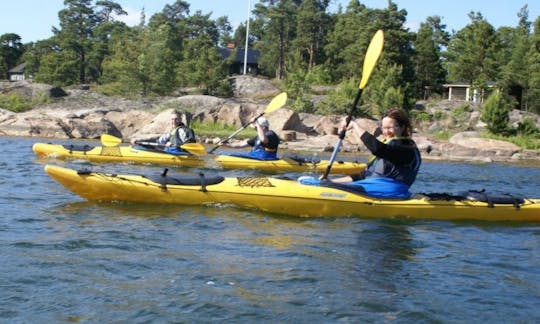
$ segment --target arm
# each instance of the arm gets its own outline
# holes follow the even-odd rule
[[[248,140],[243,140],[241,141],[236,141],[232,143],[226,142],[221,143],[220,145],[223,145],[232,148],[241,148],[249,146]]]
[[[380,141],[374,136],[358,125],[355,121],[351,121],[349,125],[352,127],[355,133],[361,140],[366,147],[376,156],[389,161],[397,165],[407,164],[413,161],[415,157],[414,145],[389,145]]]
[[[401,165],[408,164],[414,160],[415,156],[415,152],[414,150],[415,146],[411,145],[405,145],[399,144],[395,145],[382,143],[374,136],[368,132],[364,132],[360,137],[365,146],[376,156],[389,161],[397,165]]]
[[[266,136],[264,127],[257,123],[255,123],[257,130],[258,137],[262,144],[268,144],[268,137]]]
[[[161,145],[164,145],[169,141],[170,137],[170,132],[166,132],[168,133],[165,133],[158,138],[157,143]]]

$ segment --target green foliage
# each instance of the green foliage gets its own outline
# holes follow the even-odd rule
[[[259,22],[253,26],[252,32],[259,40],[254,46],[260,50],[259,66],[265,75],[274,77],[281,80],[286,76],[290,49],[293,41],[296,35],[297,22],[297,12],[298,2],[291,0],[278,1],[268,0],[262,0],[255,5],[254,13]]]
[[[203,123],[195,119],[190,125],[199,136],[208,136],[227,137],[229,136],[240,128],[235,126],[222,123]],[[243,131],[236,136],[237,139],[246,138],[250,138],[256,136],[256,131],[250,127],[246,127]]]
[[[316,106],[315,113],[322,114],[347,114],[354,99],[358,91],[358,81],[351,79],[350,80],[342,82],[335,90],[330,92],[327,97],[320,101]],[[370,116],[369,112],[363,107],[359,105],[356,110],[356,116]]]
[[[223,94],[230,95],[233,91],[228,91],[225,84],[221,82],[227,77],[227,66],[211,41],[210,37],[202,36],[186,42],[184,50],[184,56],[182,61],[178,64],[177,75],[181,85],[186,86],[197,86],[205,89],[207,94],[218,94],[223,90]]]
[[[11,93],[7,94],[0,94],[0,108],[2,108],[14,112],[18,112],[16,113],[27,111],[33,108],[35,105],[45,103],[49,101],[49,97],[44,94],[42,94],[33,99],[29,99],[16,93]]]
[[[23,53],[23,46],[21,42],[21,38],[19,35],[12,33],[8,33],[0,35],[0,79],[4,78],[8,79],[7,71],[12,68],[16,66],[20,58]]]
[[[403,103],[404,99],[404,95],[403,94],[399,88],[397,89],[393,87],[389,87],[384,94],[384,96],[380,106],[379,115],[381,115],[386,111],[391,108],[396,107],[400,107]]]
[[[300,112],[313,113],[314,107],[309,94],[310,89],[309,74],[306,70],[298,68],[293,71],[289,72],[285,83],[286,87],[286,91],[291,98],[293,99],[290,105],[293,110]]]
[[[482,110],[481,120],[487,124],[487,128],[491,133],[496,134],[508,134],[509,130],[508,124],[509,122],[509,116],[508,101],[503,98],[498,92],[493,92],[488,98],[483,105]]]
[[[375,106],[376,110],[375,113],[381,115],[389,109],[395,107],[405,108],[405,96],[403,92],[401,75],[403,70],[400,66],[394,65],[389,66],[382,63],[371,78],[370,82],[364,92],[364,101],[371,103]]]
[[[439,120],[443,119],[444,115],[442,111],[438,111],[433,114],[433,119],[435,120]]]
[[[449,37],[448,33],[444,31],[445,25],[441,25],[441,21],[440,17],[429,17],[427,23],[421,23],[418,33],[414,42],[414,46],[416,50],[413,60],[416,78],[415,82],[415,94],[417,98],[426,98],[431,95],[431,91],[440,92],[442,83],[444,83],[446,73],[442,64],[441,53],[441,47],[447,44]]]
[[[534,23],[534,31],[530,38],[530,45],[526,61],[527,63],[528,71],[527,75],[528,77],[527,82],[528,80],[524,101],[524,106],[526,110],[540,114],[540,17],[537,17]]]
[[[483,86],[487,80],[496,80],[498,66],[496,54],[500,45],[494,28],[484,19],[480,13],[470,12],[469,17],[472,22],[464,28],[456,33],[449,44],[447,52],[447,67],[449,71],[449,76],[451,80],[462,81],[468,81],[474,86]]]
[[[315,112],[314,111],[315,107],[313,103],[308,96],[301,96],[303,97],[298,97],[293,100],[290,106],[294,110],[298,112],[311,113]]]
[[[536,125],[536,120],[532,118],[525,118],[523,121],[518,123],[517,132],[518,135],[523,136],[530,136],[540,138],[540,131]]]
[[[227,98],[232,97],[234,94],[234,90],[232,85],[229,81],[225,80],[221,80],[217,81],[217,86],[214,88],[210,88],[209,91],[209,95],[218,96],[218,97]]]
[[[13,112],[23,112],[28,110],[32,108],[31,102],[23,97],[15,93],[8,94],[0,94],[0,107]]]
[[[485,137],[504,141],[512,143],[522,148],[522,149],[539,150],[540,148],[540,138],[537,136],[525,135],[527,136],[521,135],[517,135],[511,136],[505,135],[489,134]]]
[[[419,122],[425,121],[429,121],[433,120],[433,116],[426,112],[411,112],[411,118]]]
[[[470,108],[469,104],[465,103],[453,109],[452,108],[451,114],[454,119],[459,122],[465,122],[470,112]]]
[[[38,82],[62,86],[76,84],[79,82],[79,71],[78,69],[79,63],[76,52],[67,50],[65,51],[48,53],[41,57],[39,72],[35,76],[35,80]]]
[[[436,131],[438,132],[434,132],[433,135],[434,137],[440,140],[444,140],[445,141],[449,139],[453,134],[447,131]]]

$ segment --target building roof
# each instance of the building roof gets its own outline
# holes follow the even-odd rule
[[[452,82],[454,83],[444,84],[443,83],[443,87],[452,87],[456,88],[460,87],[467,88],[471,86],[472,85],[468,82]],[[496,86],[497,83],[494,81],[487,81],[486,84],[488,87],[492,87]]]
[[[26,66],[26,63],[22,63],[14,67],[7,72],[10,73],[24,73],[24,70]]]
[[[236,50],[236,56],[234,60],[233,59],[233,63],[244,63],[245,50],[242,48],[235,49],[223,48],[218,48],[218,50],[221,54],[223,59],[229,58],[230,54]],[[250,49],[248,49],[247,54],[247,63],[250,64],[257,64],[259,59],[260,53],[258,50]]]

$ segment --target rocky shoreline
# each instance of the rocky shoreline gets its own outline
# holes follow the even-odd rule
[[[29,111],[16,113],[0,108],[0,135],[63,139],[97,139],[103,132],[122,138],[128,143],[129,139],[145,138],[159,135],[168,123],[168,119],[171,109],[183,110],[187,121],[197,120],[202,123],[223,123],[239,127],[254,116],[263,111],[271,98],[281,91],[270,82],[249,77],[238,77],[234,80],[236,92],[235,98],[227,99],[201,95],[183,95],[176,97],[149,98],[134,100],[104,96],[87,89],[70,89],[64,92],[68,95],[51,99]],[[464,161],[486,163],[496,162],[505,163],[525,163],[533,165],[540,165],[540,150],[524,150],[510,142],[481,138],[481,128],[456,133],[447,141],[441,141],[420,128],[413,134],[425,160]],[[337,130],[342,116],[323,116],[308,114],[298,114],[286,106],[266,116],[272,127],[284,141],[280,147],[284,152],[293,151],[316,153],[330,152],[338,141]],[[14,92],[32,97],[49,95],[54,87],[36,84],[27,81],[1,82],[0,93]],[[348,134],[343,142],[342,153],[359,155],[368,153],[357,139]],[[374,130],[377,124],[375,120],[362,119],[365,129]],[[215,144],[220,138],[199,138],[200,143]]]

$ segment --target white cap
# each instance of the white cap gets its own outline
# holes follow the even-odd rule
[[[264,117],[259,117],[257,121],[261,126],[269,128],[267,127],[269,127],[269,123],[267,119]]]

